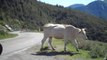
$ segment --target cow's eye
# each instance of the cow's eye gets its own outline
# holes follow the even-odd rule
[[[82,33],[80,30],[79,34]]]
[[[80,31],[79,34],[81,33]]]

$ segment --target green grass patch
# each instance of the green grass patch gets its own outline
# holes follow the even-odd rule
[[[79,52],[77,52],[74,46],[73,45],[69,43],[67,46],[67,51],[68,51],[72,53],[79,53],[80,54],[75,54],[71,56],[69,55],[60,55],[61,58],[61,56],[68,59],[69,60],[73,60],[71,59],[75,60],[79,60],[77,59],[82,60],[103,60],[104,57],[107,56],[106,53],[107,55],[107,43],[105,43],[94,41],[88,41],[81,44],[84,44],[83,48],[82,46],[81,49],[80,48]],[[52,43],[57,52],[65,51],[64,50],[64,42],[62,40],[58,39],[54,39],[52,40],[53,42]],[[49,50],[48,50],[47,52],[53,52]],[[45,44],[45,48],[47,45],[49,44]]]
[[[4,33],[0,34],[0,40],[3,39],[15,37],[17,36],[17,34],[13,34]]]

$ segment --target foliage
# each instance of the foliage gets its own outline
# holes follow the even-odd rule
[[[107,43],[104,43],[96,41],[88,41],[83,44],[86,45],[81,48],[89,51],[89,56],[90,54],[91,58],[95,58],[104,57],[102,58],[106,57],[107,59],[106,53],[107,55]]]
[[[6,32],[0,31],[0,40],[3,39],[7,38],[11,38],[17,36],[17,34],[9,34]]]
[[[67,24],[71,24],[75,26],[81,28],[85,28],[83,27],[87,28],[87,35],[89,39],[93,40],[97,40],[105,42],[107,42],[107,31],[106,33],[107,29],[107,21],[105,21],[96,17],[88,15],[84,13],[77,11],[65,8],[61,6],[55,5],[57,6],[54,6],[44,3],[34,0],[0,0],[0,21],[2,21],[10,26],[15,30],[19,30],[23,28],[24,25],[24,28],[29,29],[36,30],[34,29],[39,30],[43,30],[42,27],[44,24],[49,23],[56,23]]]

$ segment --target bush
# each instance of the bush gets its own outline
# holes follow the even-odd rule
[[[1,32],[0,30],[0,41],[2,39],[11,38],[17,36],[17,34],[9,34],[6,32]]]
[[[81,48],[89,51],[89,53],[90,57],[93,58],[105,57],[107,53],[107,44],[105,43],[94,41],[87,41],[87,42],[83,44],[85,45]]]
[[[96,46],[94,46],[89,53],[89,55],[93,58],[104,57],[105,55],[105,49],[102,47],[98,45]]]
[[[0,31],[0,35],[6,35],[7,33],[8,32]]]

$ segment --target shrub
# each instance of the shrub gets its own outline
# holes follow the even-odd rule
[[[0,35],[4,35],[8,33],[7,32],[1,31],[0,30]]]
[[[94,41],[86,41],[88,42],[84,43],[84,46],[80,49],[84,49],[89,51],[89,54],[91,57],[92,58],[105,57],[107,53],[106,49],[107,51],[107,44],[105,43]]]
[[[104,53],[105,49],[104,48],[98,45],[96,45],[90,50],[89,55],[93,58],[104,57],[105,55],[105,51]]]

